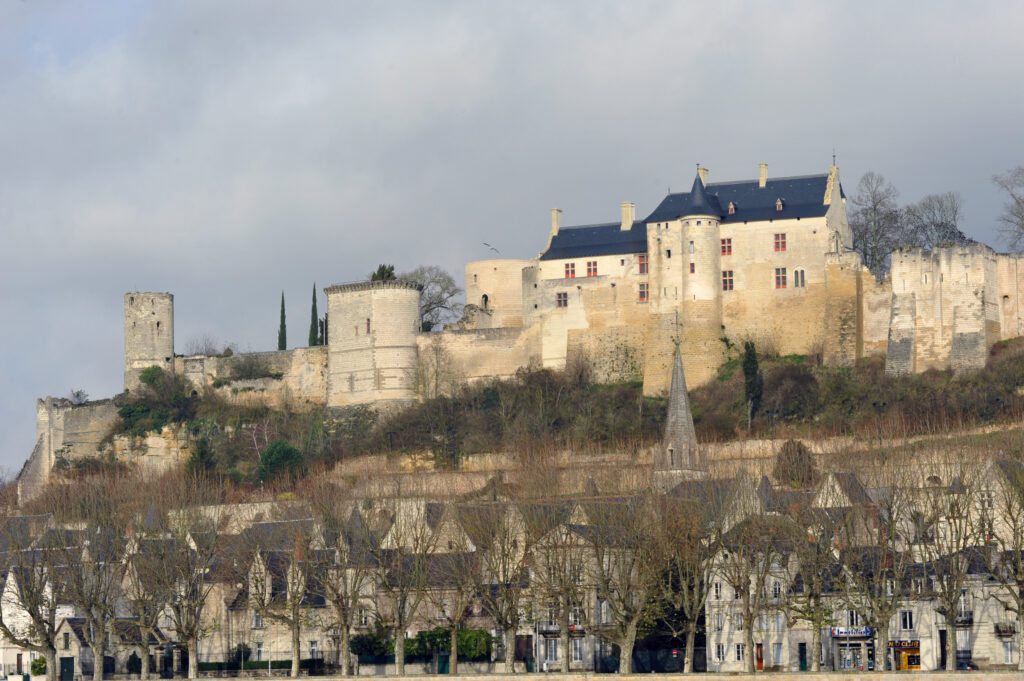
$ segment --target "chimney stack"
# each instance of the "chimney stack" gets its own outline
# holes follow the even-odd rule
[[[709,172],[707,168],[700,165],[698,165],[698,173],[701,179],[702,183],[706,187],[708,183],[708,172]]]
[[[635,204],[631,202],[621,202],[621,223],[620,227],[621,231],[629,231],[632,227],[635,220]]]
[[[552,237],[557,235],[559,231],[560,227],[560,221],[561,209],[557,208],[551,208],[551,235]]]
[[[765,188],[768,177],[768,164],[762,161],[759,165],[759,188]]]

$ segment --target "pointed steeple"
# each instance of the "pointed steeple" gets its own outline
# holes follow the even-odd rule
[[[706,461],[697,441],[682,364],[680,348],[677,346],[674,359],[664,438],[660,454],[656,459],[656,470],[660,471],[702,473],[706,470]]]
[[[681,217],[692,215],[709,215],[722,216],[721,209],[716,198],[709,194],[707,191],[700,173],[698,172],[686,201],[682,207]]]

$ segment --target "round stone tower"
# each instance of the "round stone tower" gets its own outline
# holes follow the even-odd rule
[[[339,407],[358,404],[414,400],[417,396],[415,375],[417,359],[416,337],[420,327],[419,311],[420,287],[414,283],[397,280],[353,283],[332,286],[325,289],[328,303],[328,407]]]
[[[124,388],[129,391],[139,388],[139,373],[148,367],[158,366],[168,371],[173,371],[174,361],[174,332],[173,295],[169,293],[153,292],[132,292],[124,294]]]

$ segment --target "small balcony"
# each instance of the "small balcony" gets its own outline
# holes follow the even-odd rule
[[[998,622],[994,624],[994,632],[997,637],[1012,637],[1016,635],[1016,622]]]
[[[955,626],[971,626],[974,622],[974,614],[972,610],[961,610],[956,613],[955,622]]]
[[[537,624],[538,633],[543,634],[556,634],[560,632],[561,628],[559,624],[554,622],[546,622],[542,621]]]

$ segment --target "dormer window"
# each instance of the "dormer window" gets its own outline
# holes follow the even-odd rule
[[[735,203],[731,201],[728,204],[727,211],[728,215],[735,215],[736,209]]]
[[[776,212],[782,212],[784,207],[784,203],[782,199],[781,198],[777,198],[776,202],[775,207]]]

